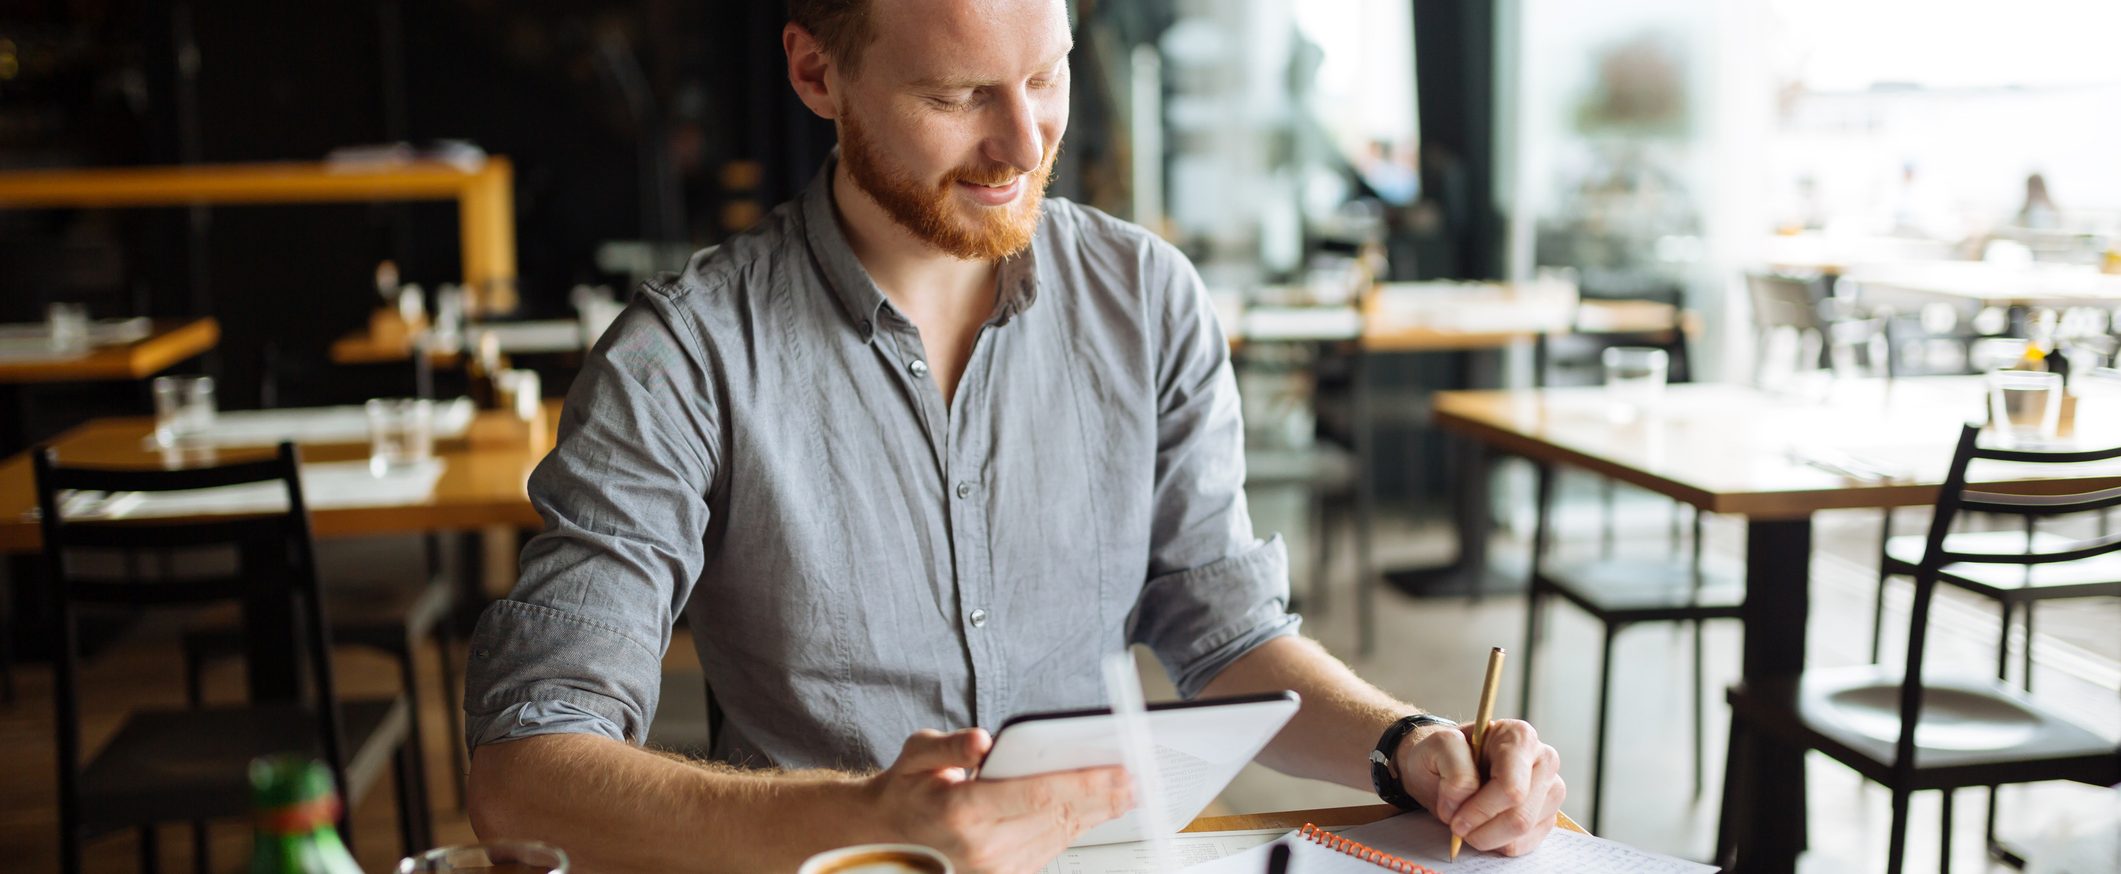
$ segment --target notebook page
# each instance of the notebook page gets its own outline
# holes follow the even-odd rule
[[[1343,837],[1446,874],[1596,874],[1600,872],[1626,872],[1630,874],[1714,874],[1716,868],[1637,849],[1623,844],[1559,829],[1552,832],[1537,851],[1520,857],[1506,857],[1465,847],[1456,863],[1449,862],[1449,831],[1428,813],[1416,812],[1340,832]],[[1292,836],[1292,860],[1289,874],[1378,874],[1380,867]],[[1189,874],[1260,874],[1265,871],[1268,849],[1264,846],[1217,861],[1184,869]]]
[[[1039,874],[1160,874],[1145,844],[1138,841],[1071,848],[1040,870]],[[1188,865],[1222,858],[1270,842],[1286,833],[1284,829],[1257,829],[1215,832],[1181,833],[1170,838],[1172,852],[1179,863]]]

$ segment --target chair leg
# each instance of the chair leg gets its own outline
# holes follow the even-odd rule
[[[1533,671],[1536,654],[1536,645],[1542,634],[1543,593],[1541,583],[1535,571],[1528,589],[1526,612],[1527,616],[1522,655],[1520,659],[1522,676],[1520,718],[1531,721],[1531,706],[1533,699]]]
[[[193,852],[193,866],[194,874],[209,874],[212,870],[209,825],[203,821],[192,821],[191,826],[191,841]]]
[[[412,799],[416,803],[412,813],[423,836],[431,825],[427,812],[427,786],[424,767],[424,734],[420,712],[421,708],[415,656],[417,640],[408,634],[403,641],[404,647],[398,654],[408,715],[407,738],[404,743],[411,785]]]
[[[2000,617],[1996,667],[1998,680],[2007,683],[2008,679],[2007,675],[2009,660],[2008,646],[2015,609],[2012,603],[2005,601],[2000,604]]]
[[[1941,825],[1939,874],[1949,874],[1951,859],[1954,790],[1947,788],[1941,791]]]
[[[452,767],[451,783],[455,794],[456,809],[459,813],[468,810],[467,778],[468,766],[463,726],[462,687],[458,681],[454,661],[455,630],[445,621],[438,624],[436,634],[445,717],[449,731],[448,745]]]
[[[2033,692],[2033,663],[2034,617],[2036,602],[2028,601],[2023,607],[2022,625],[2023,629],[2022,674],[2022,688],[2028,693]]]
[[[1602,834],[1603,779],[1608,769],[1606,759],[1609,709],[1614,643],[1618,628],[1608,625],[1605,630],[1595,729],[1594,752],[1594,765],[1596,772],[1593,782],[1592,817],[1591,830],[1593,834]]]
[[[156,874],[159,870],[160,857],[158,835],[153,825],[138,827],[139,870],[144,874]]]
[[[1693,746],[1693,800],[1698,803],[1704,793],[1705,697],[1702,690],[1704,682],[1704,644],[1703,639],[1704,621],[1697,619],[1692,622],[1693,672],[1691,688],[1693,728],[1692,742]]]
[[[1892,793],[1892,820],[1889,841],[1889,852],[1887,874],[1899,874],[1903,871],[1909,794],[1906,790],[1895,788]]]
[[[1745,812],[1737,809],[1743,788],[1740,771],[1742,766],[1740,755],[1743,741],[1741,717],[1733,710],[1727,736],[1727,748],[1718,820],[1716,848],[1712,863],[1726,870],[1734,870],[1736,862],[1734,856],[1735,844],[1734,824]]]
[[[1891,510],[1886,510],[1881,519],[1881,530],[1878,553],[1879,568],[1876,590],[1874,594],[1874,606],[1871,651],[1871,664],[1878,664],[1881,660],[1881,654],[1885,599],[1885,591],[1889,581],[1886,547],[1891,537]]]
[[[416,812],[409,757],[420,755],[416,744],[408,743],[399,746],[393,754],[394,776],[397,791],[396,803],[399,834],[403,855],[407,857],[415,856],[425,850],[415,822]]]

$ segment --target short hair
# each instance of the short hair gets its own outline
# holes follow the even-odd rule
[[[852,75],[858,70],[863,50],[876,38],[871,16],[870,0],[787,0],[787,10],[790,21],[804,28],[820,43],[826,55],[841,66],[847,75]]]

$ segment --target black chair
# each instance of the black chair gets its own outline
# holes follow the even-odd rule
[[[388,771],[395,773],[400,836],[408,853],[429,845],[424,781],[405,697],[340,700],[335,696],[326,608],[318,596],[317,573],[294,445],[283,443],[273,459],[202,468],[163,470],[59,467],[54,449],[40,448],[33,455],[50,600],[56,611],[54,681],[58,756],[62,871],[80,872],[82,841],[110,831],[137,830],[142,870],[157,870],[156,824],[242,816],[249,812],[248,761],[260,755],[289,751],[325,760],[351,807]],[[252,691],[250,703],[182,710],[134,710],[110,740],[83,763],[76,623],[82,609],[193,610],[226,604],[240,604],[250,657],[246,666]],[[287,508],[200,520],[93,521],[62,516],[62,501],[79,493],[166,493],[254,484],[284,486]],[[85,573],[86,560],[113,554],[134,565],[138,556],[209,552],[234,553],[235,572],[112,578]],[[207,867],[204,843],[195,846],[194,864]],[[351,841],[350,816],[342,810],[339,824]]]
[[[1687,560],[1602,559],[1572,563],[1549,560],[1554,473],[1551,465],[1538,465],[1536,497],[1537,515],[1533,544],[1523,662],[1524,717],[1529,720],[1536,646],[1543,634],[1543,613],[1548,597],[1559,597],[1591,615],[1603,625],[1602,652],[1594,746],[1595,776],[1592,797],[1591,832],[1601,831],[1614,642],[1619,630],[1644,622],[1691,622],[1693,647],[1692,706],[1694,721],[1693,768],[1695,798],[1702,794],[1704,716],[1702,623],[1710,619],[1738,619],[1743,598],[1743,583],[1705,568],[1702,558],[1702,516],[1693,515],[1692,544]]]
[[[1943,791],[1943,869],[1948,870],[1953,791],[1960,788],[2069,779],[2102,787],[2121,781],[2121,747],[2054,714],[2005,682],[1984,678],[1929,678],[1922,672],[1930,610],[1937,585],[1948,575],[1967,578],[1982,566],[2021,570],[2034,575],[2121,553],[2121,534],[2035,543],[2035,551],[1993,550],[1948,536],[1962,510],[2041,520],[2096,513],[2121,505],[2121,487],[2072,494],[2030,495],[1971,491],[1966,488],[1967,469],[1974,459],[2040,464],[2071,464],[2121,458],[2121,449],[2052,452],[1985,448],[1978,445],[1978,427],[1964,427],[1917,564],[1905,666],[1898,672],[1876,666],[1812,670],[1797,676],[1731,687],[1732,733],[1717,857],[1728,865],[1746,849],[1735,845],[1731,825],[1746,815],[1742,748],[1753,731],[1784,744],[1819,750],[1892,791],[1892,817],[1888,871],[1897,874],[1903,868],[1908,800],[1912,791]]]
[[[2009,643],[2015,616],[2023,630],[2021,688],[2029,694],[2033,686],[2034,607],[2043,601],[2099,597],[2121,597],[2121,552],[2071,562],[2018,566],[1990,564],[1951,565],[1938,572],[1937,582],[1996,601],[2000,611],[1996,656],[1996,679],[2008,681]],[[2038,530],[2036,516],[2025,515],[2021,529],[1948,534],[1944,545],[1948,551],[2019,555],[2057,551],[2069,547],[2069,537]],[[1880,556],[1880,581],[1875,602],[1871,654],[1872,663],[1881,662],[1885,589],[1890,577],[1917,575],[1927,543],[1923,535],[1892,536],[1887,532]],[[1996,839],[1997,796],[1991,787],[1984,838],[1993,856],[2017,863],[2018,856]],[[2109,532],[2107,517],[2102,514],[2096,524],[2101,536]]]
[[[459,811],[465,808],[466,754],[463,747],[462,703],[454,665],[456,586],[441,569],[438,538],[431,535],[425,539],[426,573],[423,578],[402,582],[371,580],[324,583],[334,643],[380,651],[398,664],[401,684],[410,703],[409,716],[414,737],[426,737],[420,718],[421,691],[415,657],[423,641],[433,640],[439,657],[442,685],[439,691],[449,731],[446,737],[453,765],[451,781]],[[190,627],[182,638],[187,700],[194,707],[203,704],[202,672],[209,660],[240,656],[243,649],[240,625],[218,617]]]

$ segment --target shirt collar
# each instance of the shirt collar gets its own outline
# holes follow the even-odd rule
[[[847,312],[855,328],[866,342],[873,338],[878,311],[886,302],[886,298],[867,273],[853,252],[839,224],[831,190],[839,152],[835,147],[802,195],[805,233],[812,256],[824,274],[829,286]]]
[[[835,148],[801,196],[806,238],[812,255],[854,327],[868,343],[874,336],[878,311],[889,302],[856,257],[840,226],[832,191],[839,149]],[[997,273],[997,302],[991,322],[999,327],[1027,309],[1036,298],[1038,251],[1046,231],[1046,219],[1042,216],[1032,244],[1025,251],[1002,262]]]

